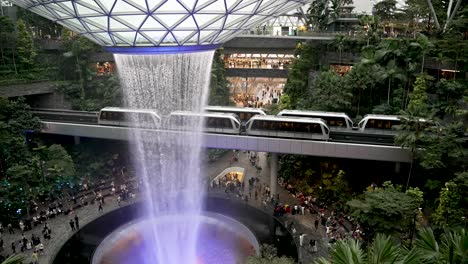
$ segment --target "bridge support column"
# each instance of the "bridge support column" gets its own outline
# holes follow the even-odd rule
[[[270,188],[271,196],[275,196],[277,193],[277,187],[278,179],[277,181],[278,169],[278,154],[276,153],[271,153],[270,168]]]
[[[395,165],[395,173],[400,173],[401,167],[401,163],[400,162],[396,162]]]
[[[81,143],[80,137],[78,136],[74,136],[74,144],[77,145]]]

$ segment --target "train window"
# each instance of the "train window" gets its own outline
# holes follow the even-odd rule
[[[100,118],[103,119],[107,119],[107,117],[106,112],[102,111],[101,114]]]
[[[400,121],[398,120],[381,120],[369,119],[366,125],[366,128],[369,129],[383,129],[385,130],[396,129],[399,124],[400,126]]]

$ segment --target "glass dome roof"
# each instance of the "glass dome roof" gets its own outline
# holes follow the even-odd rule
[[[118,46],[125,47],[148,46],[171,46],[210,45],[223,43],[246,30],[266,22],[273,16],[278,16],[307,3],[307,0],[12,0],[15,4],[56,22],[76,32],[81,34],[102,46]]]

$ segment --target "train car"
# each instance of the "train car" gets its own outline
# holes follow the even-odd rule
[[[246,123],[246,134],[253,136],[275,137],[282,138],[308,139],[315,140],[328,140],[330,131],[324,120],[317,118],[286,117],[266,115],[268,116],[258,116],[258,115],[251,118],[252,119]]]
[[[148,128],[154,129],[160,127],[161,123],[161,118],[155,110],[149,109],[135,109],[112,107],[107,107],[100,110],[98,118],[98,125],[117,126],[127,127]]]
[[[219,106],[209,106],[205,107],[205,112],[229,113],[231,113],[236,114],[239,118],[242,124],[244,124],[254,116],[257,115],[266,115],[266,114],[262,109],[256,108],[239,107]]]
[[[241,124],[239,118],[235,114],[227,113],[198,113],[187,111],[175,111],[170,114],[167,121],[167,126],[169,129],[176,130],[189,131],[200,122],[203,122],[203,127],[201,131],[211,133],[234,134],[239,134]]]
[[[276,116],[282,116],[286,117],[290,116],[301,117],[315,118],[319,118],[323,119],[331,130],[343,129],[347,129],[351,130],[353,127],[353,122],[346,113],[329,112],[317,111],[293,110],[281,110]]]
[[[364,132],[364,131],[369,132],[393,133],[396,133],[401,122],[401,117],[394,115],[381,115],[369,114],[364,117],[358,124],[358,130]]]
[[[90,124],[96,124],[98,119],[98,112],[77,111],[65,109],[48,109],[32,108],[31,113],[38,118],[43,121],[47,121],[71,123]]]

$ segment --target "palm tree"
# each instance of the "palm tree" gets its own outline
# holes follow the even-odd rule
[[[313,264],[383,264],[412,264],[421,263],[418,253],[415,249],[409,251],[403,248],[391,237],[387,235],[378,234],[372,244],[368,249],[367,255],[362,248],[360,242],[356,240],[350,239],[338,241],[330,253],[331,259],[320,258]]]
[[[366,263],[366,255],[361,246],[360,242],[356,240],[350,239],[342,240],[337,241],[331,252],[331,260],[328,260],[322,257],[313,263],[315,264],[361,264]]]
[[[432,230],[433,229],[425,228],[418,232],[418,238],[416,241],[416,249],[422,260],[422,263],[432,264],[457,264],[468,263],[468,234],[465,229],[463,229],[452,231],[445,231],[442,235],[439,242],[436,239]]]
[[[17,255],[11,255],[0,264],[23,264],[25,259],[23,256]]]
[[[342,60],[342,52],[345,46],[346,41],[346,37],[344,35],[340,34],[339,34],[334,37],[333,45],[338,49],[339,55],[339,64],[341,64]]]
[[[391,88],[392,82],[396,79],[397,79],[403,82],[406,80],[406,76],[403,72],[396,64],[395,60],[391,60],[387,65],[381,75],[381,80],[388,80],[388,81],[387,104],[390,105],[390,100]]]
[[[433,43],[424,35],[419,33],[417,37],[416,42],[411,42],[410,46],[412,46],[420,48],[421,52],[422,59],[421,66],[421,72],[422,74],[424,70],[425,58],[426,55],[429,50],[429,49],[433,47]]]

